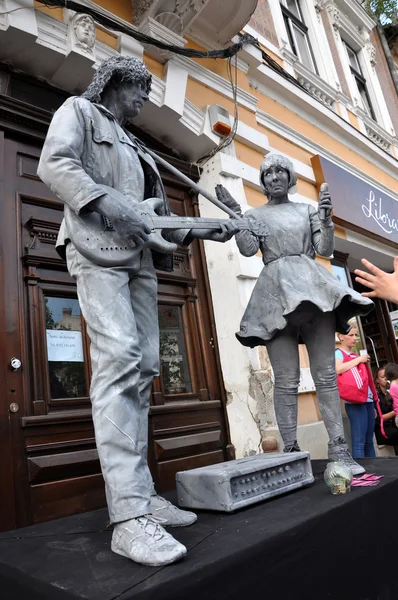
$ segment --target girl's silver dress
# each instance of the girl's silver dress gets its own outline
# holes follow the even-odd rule
[[[240,324],[240,331],[235,335],[243,345],[251,347],[264,345],[286,326],[288,316],[303,302],[311,302],[323,312],[334,311],[336,316],[336,330],[345,334],[348,330],[347,321],[354,316],[367,315],[374,306],[369,298],[364,297],[338,280],[326,269],[315,261],[316,251],[323,256],[322,245],[329,256],[333,250],[333,224],[323,227],[319,219],[318,212],[309,204],[288,202],[280,205],[264,205],[245,213],[245,217],[262,221],[266,224],[268,232],[264,238],[259,239],[247,231],[239,232],[235,238],[242,255],[251,256],[261,249],[264,267],[258,279]]]

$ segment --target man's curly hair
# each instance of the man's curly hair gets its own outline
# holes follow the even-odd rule
[[[146,91],[149,95],[151,88],[152,76],[146,68],[143,62],[133,57],[116,56],[105,60],[100,64],[95,74],[91,83],[82,95],[82,97],[87,99],[92,102],[97,103],[101,102],[101,96],[106,86],[113,80],[121,82],[126,81],[134,83],[146,83]]]

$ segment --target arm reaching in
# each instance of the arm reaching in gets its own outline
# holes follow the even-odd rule
[[[354,280],[373,291],[361,293],[364,296],[373,298],[375,297],[396,303],[398,303],[398,256],[394,258],[394,272],[390,274],[380,269],[365,259],[361,260],[362,264],[367,268],[369,272],[364,271],[357,269],[355,270],[356,278]]]

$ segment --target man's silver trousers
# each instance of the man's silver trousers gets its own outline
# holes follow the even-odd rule
[[[157,282],[150,251],[145,250],[137,256],[136,264],[131,267],[106,268],[98,266],[85,259],[70,242],[67,247],[67,263],[70,274],[76,280],[79,303],[91,342],[90,348],[92,376],[90,393],[97,448],[105,484],[107,501],[111,522],[120,522],[148,513],[150,497],[155,492],[147,461],[148,433],[148,415],[152,382],[159,372],[159,337],[157,299]]]

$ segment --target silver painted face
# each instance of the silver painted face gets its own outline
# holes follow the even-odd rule
[[[289,185],[289,175],[288,171],[280,166],[276,165],[267,168],[263,175],[263,184],[267,194],[271,196],[276,198],[284,196],[288,193]]]
[[[118,102],[127,118],[133,118],[137,116],[144,104],[149,98],[147,91],[147,86],[145,82],[131,82],[125,81],[120,84],[118,96]]]

